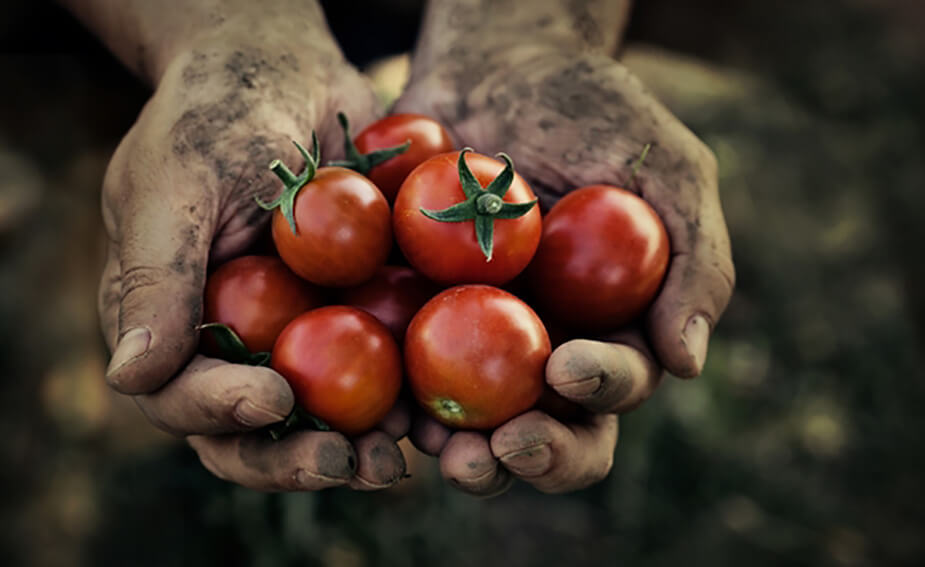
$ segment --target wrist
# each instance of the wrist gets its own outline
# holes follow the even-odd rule
[[[489,0],[430,0],[412,63],[412,76],[423,76],[435,69],[464,58],[497,57],[497,54],[516,49],[568,53],[588,53],[613,57],[616,51],[629,16],[632,0],[540,0],[516,3],[502,6]]]
[[[266,5],[248,0],[200,0],[196,2],[153,2],[146,0],[59,0],[79,19],[130,69],[152,86],[156,86],[174,59],[200,46],[211,46],[217,49],[236,44],[249,44],[274,51],[282,51],[284,44],[293,52],[314,51],[334,57],[342,57],[317,0],[277,0]]]
[[[243,87],[248,87],[249,67],[266,67],[295,75],[299,72],[314,77],[323,70],[346,64],[346,60],[322,17],[319,21],[308,21],[279,12],[264,14],[255,19],[244,11],[224,18],[220,24],[202,31],[158,43],[150,48],[149,80],[154,87],[159,83],[168,67],[175,66],[178,60],[184,60],[187,68],[192,68],[188,62],[191,58],[205,63],[206,58],[219,61],[226,71],[233,72],[236,66],[243,65],[237,70]]]

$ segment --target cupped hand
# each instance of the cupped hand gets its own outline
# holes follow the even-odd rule
[[[312,129],[318,130],[324,159],[339,158],[343,140],[335,116],[337,111],[345,111],[359,128],[376,118],[381,110],[365,79],[344,61],[339,51],[305,50],[290,42],[248,41],[246,33],[240,39],[191,45],[168,64],[152,97],[114,154],[104,181],[102,205],[110,247],[98,298],[104,335],[114,353],[105,378],[120,393],[132,395],[153,424],[173,434],[187,437],[207,468],[221,478],[260,490],[309,490],[344,484],[365,490],[391,485],[404,475],[405,461],[394,441],[407,430],[407,413],[396,408],[378,431],[350,440],[334,432],[301,432],[274,443],[259,428],[283,419],[293,408],[293,394],[285,380],[273,370],[232,364],[196,355],[206,266],[219,264],[246,251],[267,228],[268,214],[255,205],[255,195],[270,201],[281,188],[266,165],[277,157],[299,172],[303,163],[291,140],[309,144]]]
[[[459,146],[471,146],[483,153],[505,152],[513,158],[518,172],[528,180],[546,210],[568,191],[590,184],[611,184],[632,190],[648,201],[663,219],[671,241],[671,261],[661,291],[639,324],[609,336],[569,341],[554,350],[547,367],[547,381],[556,392],[597,415],[581,423],[563,423],[535,410],[514,419],[488,436],[469,432],[451,434],[428,420],[415,425],[413,437],[424,451],[440,455],[443,473],[471,493],[497,492],[512,474],[529,481],[542,490],[554,492],[579,488],[603,477],[609,469],[616,440],[616,415],[633,409],[648,398],[659,383],[663,368],[676,376],[690,378],[701,374],[711,332],[730,299],[735,279],[729,240],[719,198],[716,161],[710,150],[650,94],[639,81],[614,59],[600,54],[561,51],[548,46],[522,45],[494,48],[473,45],[455,47],[446,58],[414,70],[412,80],[394,110],[428,114],[445,124]],[[634,177],[633,166],[648,143],[652,149]]]

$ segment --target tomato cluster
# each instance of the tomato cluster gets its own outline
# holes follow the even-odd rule
[[[272,238],[279,257],[244,256],[217,268],[208,279],[205,296],[203,352],[235,362],[270,365],[290,383],[300,410],[337,431],[354,436],[375,427],[395,404],[404,380],[424,411],[452,428],[492,429],[535,406],[543,395],[545,366],[555,340],[583,332],[605,331],[630,322],[648,306],[662,283],[669,257],[668,237],[658,216],[642,199],[623,189],[602,185],[580,188],[567,195],[542,218],[535,194],[507,156],[488,157],[466,148],[456,151],[446,130],[436,121],[421,115],[393,115],[376,122],[351,139],[347,117],[338,115],[345,134],[345,159],[322,166],[315,134],[311,153],[296,142],[306,164],[298,176],[277,159],[269,166],[283,182],[283,191],[274,202],[257,204],[272,212]],[[397,265],[385,265],[388,258],[398,258]]]

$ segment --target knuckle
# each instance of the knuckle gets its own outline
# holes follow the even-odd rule
[[[193,401],[202,429],[211,431],[224,429],[226,424],[235,423],[239,423],[239,418],[235,412],[235,402],[223,395],[207,395],[197,397]]]
[[[156,286],[167,279],[170,275],[170,271],[164,267],[142,266],[133,266],[122,272],[121,281],[121,297],[122,301],[142,290]]]

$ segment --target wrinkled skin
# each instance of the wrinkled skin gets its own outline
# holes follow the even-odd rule
[[[310,57],[299,46],[281,47],[269,41],[258,47],[243,40],[226,38],[217,42],[191,46],[176,55],[167,66],[150,101],[116,151],[103,182],[103,214],[110,243],[98,304],[108,345],[115,350],[106,379],[115,390],[132,395],[148,418],[162,429],[187,438],[207,468],[219,477],[259,490],[309,490],[347,484],[363,490],[391,485],[404,475],[405,462],[393,440],[404,434],[408,419],[399,410],[389,415],[377,431],[350,442],[339,433],[313,432],[295,434],[276,444],[253,430],[284,418],[293,407],[293,394],[283,378],[270,369],[234,365],[195,354],[207,263],[216,265],[244,252],[267,226],[269,215],[255,205],[254,196],[272,200],[281,187],[266,165],[277,157],[301,170],[301,159],[290,140],[309,141],[311,129],[317,129],[325,158],[338,158],[342,142],[334,112],[344,109],[360,127],[374,120],[381,111],[366,81],[335,52],[313,51]]]
[[[416,420],[411,437],[424,452],[439,456],[443,473],[454,485],[472,494],[491,495],[504,491],[514,477],[522,478],[544,492],[561,492],[582,488],[605,477],[611,468],[617,433],[617,415],[635,408],[653,394],[664,369],[679,377],[694,377],[702,371],[710,333],[729,300],[735,282],[730,246],[718,196],[716,162],[710,150],[653,98],[635,77],[611,57],[597,53],[571,53],[536,44],[493,49],[472,43],[453,47],[452,56],[418,68],[395,111],[427,113],[445,124],[459,146],[471,146],[487,154],[503,151],[512,156],[519,171],[531,184],[546,210],[568,191],[581,186],[602,183],[625,187],[645,198],[663,219],[671,241],[671,260],[664,285],[644,318],[644,329],[628,328],[611,336],[572,340],[556,348],[547,365],[547,382],[562,396],[587,408],[587,419],[563,423],[538,410],[517,417],[489,434],[453,432],[426,418]],[[648,142],[654,146],[631,184],[632,165]]]
[[[141,35],[107,17],[118,10],[107,2],[63,0],[96,30],[124,62],[159,86],[114,157],[105,181],[102,210],[112,245],[100,292],[100,310],[107,341],[115,351],[106,380],[117,390],[132,395],[154,424],[188,439],[207,468],[222,478],[262,490],[304,490],[344,484],[367,489],[387,486],[402,476],[404,461],[393,441],[409,427],[407,413],[393,410],[376,432],[350,442],[336,433],[299,433],[276,444],[249,431],[282,418],[292,407],[292,392],[273,370],[238,366],[199,356],[193,358],[207,261],[220,262],[242,252],[265,226],[267,216],[251,207],[254,194],[270,199],[277,191],[263,165],[273,158],[299,164],[289,138],[306,141],[311,127],[319,130],[326,159],[342,158],[335,112],[343,109],[359,129],[379,115],[368,87],[336,52],[300,44],[317,33],[289,33],[275,43],[271,31],[306,22],[288,15],[316,3],[291,1],[277,11],[234,0],[215,0],[194,27],[208,31],[204,44],[189,43],[189,12],[175,24]],[[582,418],[560,421],[537,409],[519,416],[489,434],[451,432],[430,420],[415,421],[411,437],[422,450],[440,457],[441,470],[457,487],[480,496],[501,493],[516,476],[549,493],[576,490],[604,478],[612,467],[618,415],[637,406],[652,394],[664,368],[680,377],[698,375],[705,359],[708,339],[732,292],[734,273],[716,185],[716,163],[710,152],[613,59],[630,0],[430,0],[409,88],[395,111],[426,113],[446,125],[458,148],[470,144],[482,153],[508,152],[547,208],[569,189],[593,183],[627,184],[631,165],[646,142],[656,144],[633,186],[662,216],[672,242],[672,259],[664,286],[645,318],[645,329],[629,329],[597,341],[577,339],[558,346],[547,363],[547,383],[565,398],[580,403],[588,413]],[[139,13],[134,23],[171,19],[157,4],[125,0],[118,8]],[[132,62],[160,49],[133,40],[140,35],[155,43],[186,42],[178,47],[168,46],[168,64]],[[222,37],[219,31],[240,23],[244,31],[236,37]],[[286,15],[262,30],[258,19]]]

